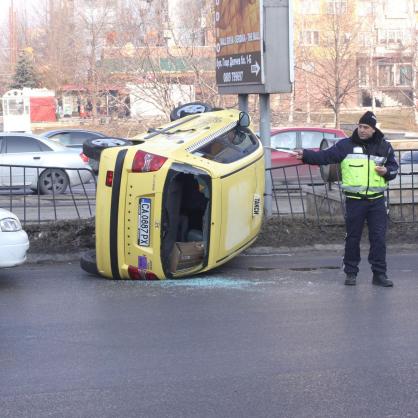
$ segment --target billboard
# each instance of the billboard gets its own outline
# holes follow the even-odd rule
[[[293,57],[293,31],[292,0],[215,0],[216,56],[216,80],[220,94],[282,93],[292,91],[294,66]]]
[[[216,81],[219,86],[223,86],[242,84],[263,84],[263,75],[261,15],[262,11],[260,3],[261,0],[215,0],[216,55]]]

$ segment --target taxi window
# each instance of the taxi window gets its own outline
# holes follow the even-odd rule
[[[248,129],[242,128],[234,128],[234,129],[214,139],[214,140],[193,152],[192,154],[221,163],[231,163],[245,157],[255,151],[259,145],[258,139]]]

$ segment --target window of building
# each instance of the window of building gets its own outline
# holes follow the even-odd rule
[[[315,71],[315,63],[313,62],[303,62],[302,65],[302,70],[310,73],[314,73]]]
[[[400,65],[399,68],[399,77],[398,84],[404,86],[411,86],[412,84],[412,66],[410,65]]]
[[[369,0],[359,0],[357,4],[357,15],[361,17],[363,17],[370,16],[372,13],[372,2]]]
[[[328,0],[326,4],[326,9],[328,14],[342,14],[346,13],[347,9],[347,0]]]
[[[358,74],[359,84],[360,86],[364,86],[367,85],[367,69],[366,65],[360,65],[358,68]]]
[[[303,45],[310,46],[314,46],[319,45],[319,31],[311,30],[300,31],[300,43]]]
[[[378,39],[380,44],[385,44],[389,45],[404,43],[407,39],[406,33],[402,30],[397,29],[399,30],[379,30]]]
[[[316,14],[320,14],[320,1],[318,0],[301,0],[300,3],[300,13],[303,14],[307,15]]]
[[[407,17],[408,15],[408,4],[409,0],[386,0],[385,5],[385,12],[386,18],[398,18]]]
[[[395,85],[394,84],[393,69],[393,65],[389,64],[380,64],[378,67],[378,83],[380,87],[391,86]]]
[[[370,32],[359,32],[358,35],[358,42],[360,46],[364,47],[371,46],[372,44],[373,38],[373,34]]]

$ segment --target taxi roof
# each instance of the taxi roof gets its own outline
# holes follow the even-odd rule
[[[147,142],[151,142],[156,144],[169,146],[180,145],[185,148],[197,142],[215,137],[226,131],[231,129],[237,125],[240,111],[235,109],[223,110],[196,114],[187,116],[177,120],[160,126],[156,128],[149,129],[148,132],[140,134],[132,138],[133,141]]]

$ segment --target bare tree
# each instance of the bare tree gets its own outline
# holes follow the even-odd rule
[[[218,107],[220,100],[215,83],[214,65],[215,53],[213,45],[210,41],[213,37],[212,15],[213,11],[212,1],[207,0],[186,0],[182,5],[182,9],[169,20],[165,2],[157,2],[151,7],[144,7],[144,1],[131,1],[129,11],[122,20],[124,37],[117,36],[112,47],[106,49],[105,60],[115,64],[110,78],[114,84],[122,84],[128,81],[133,91],[131,95],[134,100],[150,104],[168,117],[173,107],[185,102],[193,100],[196,95],[199,100],[207,101]]]
[[[319,24],[319,46],[305,50],[305,59],[309,64],[302,68],[308,78],[314,100],[319,104],[329,106],[334,112],[336,128],[340,126],[340,110],[352,94],[356,92],[357,85],[356,55],[358,50],[357,37],[359,26],[354,16],[353,4],[338,0],[328,5],[333,5],[334,9],[323,15]]]
[[[33,52],[36,63],[43,80],[43,84],[48,87],[53,89],[57,89],[68,83],[74,83],[75,79],[80,77],[78,70],[82,58],[81,53],[82,47],[81,40],[76,32],[75,25],[75,11],[73,2],[65,0],[45,0],[39,3],[37,9],[31,11],[32,27],[30,31],[29,44]]]

